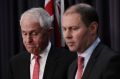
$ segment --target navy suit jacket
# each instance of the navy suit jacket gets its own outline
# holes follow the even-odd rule
[[[66,50],[61,48],[56,48],[52,47],[50,50],[50,52],[49,52],[45,67],[44,73],[43,75],[43,79],[66,79],[67,75],[67,71],[69,66],[71,63],[75,58],[76,57],[75,54],[72,54]],[[10,64],[9,69],[10,69],[9,71],[9,75],[10,79],[30,79],[30,54],[27,52],[23,53],[21,53],[18,55],[14,57],[10,60]]]
[[[120,79],[120,57],[119,53],[114,52],[114,51],[101,43],[99,43],[99,44],[95,49],[92,54],[84,71],[82,78],[83,79]],[[78,59],[74,60],[69,69],[68,74],[68,79],[75,79],[76,72],[77,70],[77,60]]]

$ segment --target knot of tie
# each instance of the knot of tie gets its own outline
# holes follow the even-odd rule
[[[40,56],[38,55],[34,55],[35,61],[38,62],[39,62]]]
[[[82,67],[85,65],[83,65],[84,63],[84,57],[78,56],[78,65]]]

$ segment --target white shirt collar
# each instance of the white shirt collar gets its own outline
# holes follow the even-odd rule
[[[48,46],[42,51],[43,52],[38,55],[43,58],[46,57],[47,57],[51,47],[51,42],[49,40]],[[34,57],[34,54],[31,54],[31,61]]]
[[[51,46],[51,42],[49,42],[48,45],[44,51],[41,51],[43,52],[39,54],[40,56],[40,62],[39,60],[40,66],[40,72],[42,73],[39,73],[39,79],[43,79],[43,75],[46,63],[47,59]],[[35,61],[34,56],[35,55],[31,54],[31,58],[30,67],[30,79],[32,79],[32,77],[34,66]]]
[[[84,70],[88,62],[88,60],[89,60],[91,55],[93,51],[96,47],[100,41],[100,38],[98,37],[89,48],[82,53],[80,53],[82,54],[78,53],[77,52],[78,56],[84,57],[84,69],[82,70]]]

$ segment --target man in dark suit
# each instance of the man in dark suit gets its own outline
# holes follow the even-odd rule
[[[101,43],[101,41],[98,35],[98,31],[99,21],[98,16],[96,11],[93,7],[89,5],[84,3],[82,3],[74,5],[67,9],[63,15],[62,20],[63,35],[67,45],[69,47],[70,51],[74,51],[77,52],[78,58],[75,60],[73,62],[70,66],[68,73],[68,79],[120,79],[120,57],[119,53],[117,53],[105,45]]]
[[[23,43],[26,49],[26,51],[15,56],[10,60],[10,65],[9,67],[10,71],[9,76],[10,74],[10,79],[66,79],[66,73],[69,65],[72,61],[74,58],[68,51],[62,48],[57,48],[52,46],[50,40],[51,33],[53,29],[51,26],[52,24],[50,23],[52,23],[50,15],[43,9],[41,8],[33,8],[24,12],[21,17],[20,22],[21,30],[23,41]]]

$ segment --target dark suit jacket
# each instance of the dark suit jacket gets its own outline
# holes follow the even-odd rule
[[[76,57],[75,54],[72,54],[64,49],[61,49],[60,47],[60,49],[52,47],[50,50],[50,52],[49,52],[45,67],[44,73],[43,75],[43,79],[66,79],[67,74],[67,70],[69,66],[73,59],[75,59],[75,57]],[[16,56],[11,59],[9,68],[10,70],[10,79],[30,79],[30,54],[27,52],[23,53],[20,53],[20,54]],[[74,55],[73,57],[72,55],[73,55]]]
[[[83,74],[82,79],[120,79],[120,56],[119,54],[115,52],[111,49],[101,43],[95,48],[95,49],[92,54],[85,69]],[[68,79],[75,79],[75,77],[77,69],[77,58],[71,65],[68,72]]]

